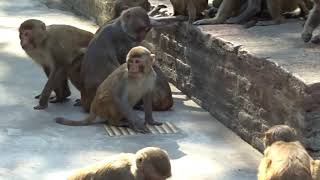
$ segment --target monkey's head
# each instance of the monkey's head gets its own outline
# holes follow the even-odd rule
[[[273,143],[277,141],[291,142],[294,141],[298,140],[298,138],[297,133],[295,129],[290,127],[286,125],[276,125],[272,127],[264,133],[264,143],[265,147],[267,147],[271,145]]]
[[[138,46],[133,48],[129,51],[129,52],[127,56],[127,64],[129,76],[133,78],[139,78],[144,76],[144,75],[149,73],[153,71],[152,66],[154,63],[155,59],[155,55],[151,53],[148,49],[142,46]]]
[[[151,5],[149,1],[147,0],[142,1],[140,0],[137,1],[133,0],[117,0],[115,3],[113,10],[113,17],[114,19],[120,16],[123,11],[130,8],[131,7],[141,7],[147,11],[150,11],[151,9]]]
[[[151,28],[150,20],[146,10],[140,7],[134,7],[126,10],[122,12],[121,17],[120,15],[121,26],[124,32],[126,32],[130,37],[131,38],[138,42],[141,42],[145,37]]]
[[[312,176],[314,180],[320,179],[320,160],[313,160],[311,164],[311,170]]]
[[[34,19],[30,19],[25,21],[20,25],[19,29],[19,33],[20,43],[21,47],[25,50],[31,50],[35,48],[45,40],[47,35],[46,30],[46,25],[42,21]]]
[[[153,147],[149,147],[139,150],[136,154],[136,165],[139,172],[143,175],[144,179],[160,180],[164,180],[170,177],[171,177],[171,166],[169,157],[166,151],[163,150],[159,148]]]

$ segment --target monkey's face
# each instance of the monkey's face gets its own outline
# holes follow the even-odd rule
[[[129,76],[137,78],[144,74],[145,68],[145,64],[143,60],[141,59],[143,58],[130,58],[127,62],[128,69],[129,75]]]
[[[28,50],[36,48],[36,46],[33,40],[33,33],[31,29],[21,29],[20,32],[19,36],[20,38],[20,43],[21,47],[25,50]]]

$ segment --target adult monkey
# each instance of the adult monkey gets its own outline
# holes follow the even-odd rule
[[[133,7],[124,11],[119,18],[115,19],[113,23],[108,24],[100,29],[102,30],[97,32],[94,38],[91,42],[84,57],[81,68],[81,72],[83,79],[82,87],[79,89],[81,93],[81,103],[85,110],[89,111],[91,103],[95,95],[98,86],[104,81],[107,76],[121,64],[125,63],[125,57],[131,48],[140,44],[152,26],[159,25],[151,21],[146,11],[140,7]]]
[[[247,22],[263,10],[262,7],[265,2],[267,10],[272,17],[272,21],[260,22],[255,25],[267,25],[280,24],[284,21],[284,17],[281,15],[285,12],[291,12],[295,10],[295,9],[299,7],[303,14],[308,14],[309,10],[307,4],[308,6],[310,0],[249,0],[243,1],[223,0],[221,5],[215,18],[209,19],[200,20],[194,23],[195,25],[216,24],[225,23],[223,22],[230,23],[241,24]],[[232,17],[235,15],[234,11],[241,12],[238,16]],[[242,8],[244,3],[248,3],[246,7],[243,11]]]
[[[171,166],[169,157],[166,151],[159,148],[153,147],[149,147],[139,150],[136,154],[128,153],[123,153],[115,157],[111,160],[105,163],[98,164],[81,169],[76,172],[71,176],[66,179],[69,180],[164,180],[171,177]]]
[[[71,94],[67,82],[67,75],[75,59],[83,54],[90,41],[93,37],[92,33],[67,25],[54,25],[46,26],[44,22],[34,19],[30,19],[25,21],[20,25],[19,30],[20,43],[25,52],[38,64],[42,67],[45,73],[48,77],[48,80],[40,96],[39,104],[33,108],[38,110],[46,108],[48,106],[48,102],[51,92],[54,90],[56,94],[56,100],[53,102],[60,102],[62,101]],[[73,78],[79,78],[79,74],[74,74],[75,71],[71,73]]]
[[[154,120],[152,114],[152,93],[156,78],[156,74],[151,66],[154,62],[154,55],[147,49],[141,46],[131,48],[127,56],[127,63],[125,63],[112,72],[103,82],[98,89],[91,105],[89,116],[83,120],[79,121],[68,120],[64,118],[56,118],[56,122],[64,125],[77,126],[89,125],[94,123],[97,116],[103,118],[103,122],[106,122],[111,125],[116,126],[127,126],[139,132],[146,133],[148,131],[143,124],[158,125],[163,124]],[[145,115],[145,122],[143,122],[137,114],[133,111],[133,107],[141,98],[143,99]]]
[[[316,43],[316,44],[320,43],[320,35],[316,35],[316,36],[312,38],[312,35],[314,30],[319,26],[320,22],[320,0],[312,0],[314,1],[314,5],[313,8],[310,13],[306,22],[304,26],[304,29],[301,35],[301,39],[302,38],[304,42],[308,42],[312,39],[312,43]]]

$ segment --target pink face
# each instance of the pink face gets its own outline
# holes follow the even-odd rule
[[[20,36],[20,43],[22,48],[25,49],[31,49],[35,48],[35,46],[33,42],[32,31],[33,30],[21,30],[20,33],[19,38]]]
[[[144,71],[144,65],[142,60],[138,58],[133,58],[129,60],[128,61],[128,69],[129,73],[133,75],[137,74],[145,72]]]

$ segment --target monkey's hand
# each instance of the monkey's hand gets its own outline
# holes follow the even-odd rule
[[[48,107],[47,103],[46,105],[40,105],[40,104],[36,106],[35,105],[34,110],[41,110],[47,108]]]
[[[159,126],[163,124],[162,122],[155,121],[153,118],[149,119],[151,118],[145,120],[145,124],[147,124],[155,126]]]

